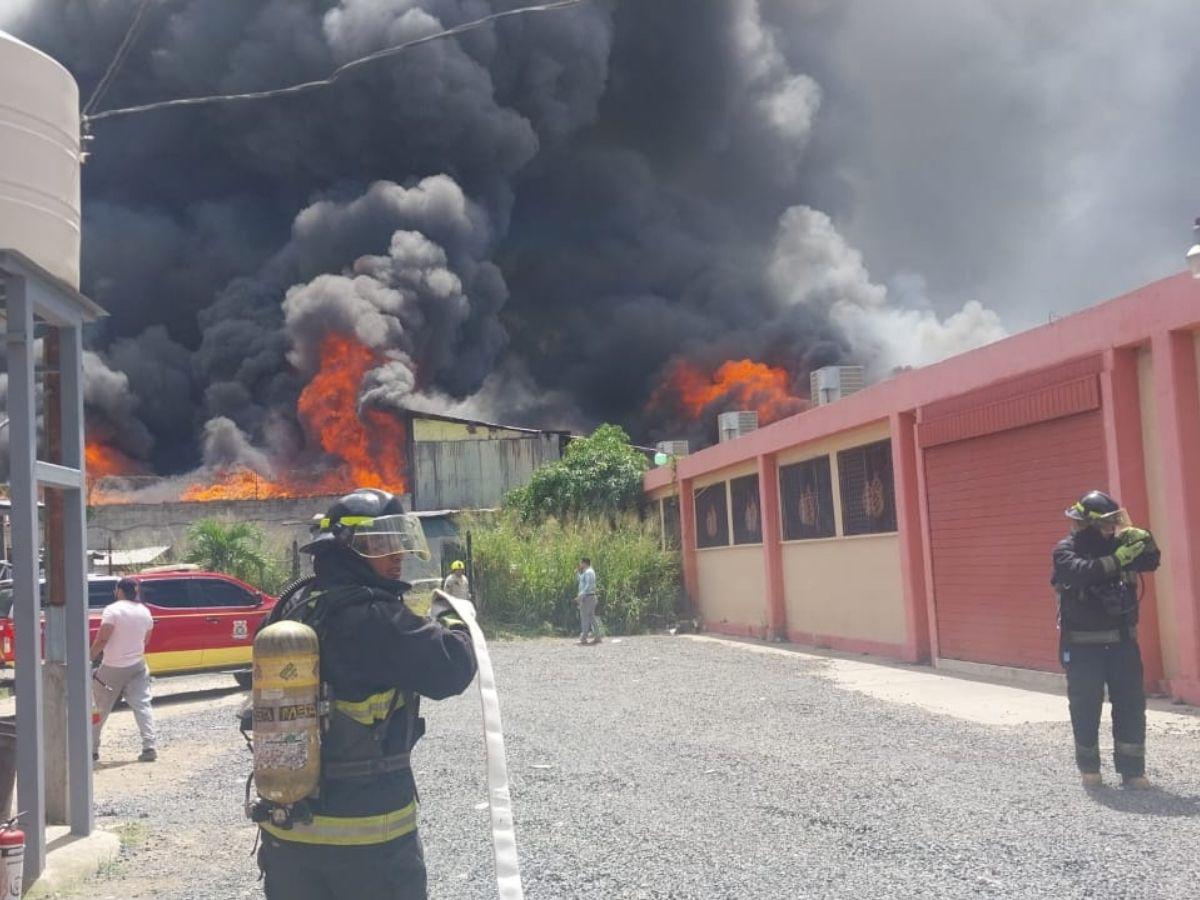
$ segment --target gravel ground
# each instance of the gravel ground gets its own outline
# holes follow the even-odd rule
[[[1150,737],[1150,771],[1160,788],[1134,794],[1110,787],[1088,794],[1076,785],[1067,724],[984,726],[843,690],[821,675],[826,663],[815,657],[752,653],[736,646],[648,636],[583,649],[565,640],[500,643],[492,646],[501,696],[524,879],[529,900],[640,898],[951,897],[1195,897],[1200,871],[1200,770],[1195,764],[1200,725],[1157,729]],[[249,761],[232,721],[237,695],[176,706],[161,719],[162,755],[188,760],[184,776],[150,783],[137,765],[97,788],[100,825],[122,829],[129,844],[120,863],[80,891],[89,898],[188,900],[261,897],[251,850],[255,832],[241,816],[242,787]],[[415,754],[432,896],[438,900],[494,898],[477,695],[463,697],[424,707],[430,731]]]

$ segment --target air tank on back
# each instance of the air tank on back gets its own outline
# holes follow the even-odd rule
[[[81,232],[79,112],[78,86],[68,71],[54,59],[0,30],[0,248],[19,251],[72,287],[78,288]]]

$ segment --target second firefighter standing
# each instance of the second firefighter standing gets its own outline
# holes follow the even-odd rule
[[[1067,676],[1069,707],[1075,746],[1075,759],[1084,785],[1090,787],[1102,784],[1099,728],[1106,686],[1111,703],[1115,767],[1126,787],[1137,789],[1150,787],[1145,775],[1146,703],[1142,662],[1137,638],[1140,598],[1140,574],[1157,570],[1162,556],[1149,530],[1132,527],[1117,501],[1101,491],[1091,491],[1064,512],[1071,523],[1071,534],[1054,547],[1052,583],[1059,594],[1060,658]]]

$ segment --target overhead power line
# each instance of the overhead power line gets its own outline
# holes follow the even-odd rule
[[[85,120],[106,92],[128,56],[142,29],[145,16],[152,0],[142,0],[136,11],[123,39],[103,76],[83,108],[82,113]]]
[[[342,65],[326,78],[275,89],[245,93],[216,95],[168,100],[131,107],[107,110],[89,115],[85,107],[83,118],[84,126],[107,119],[173,107],[208,105],[227,102],[261,100],[297,94],[331,86],[341,77],[372,62],[398,54],[415,46],[466,33],[498,20],[510,17],[564,9],[580,5],[589,0],[555,0],[557,1],[527,6],[495,13],[370,54]]]

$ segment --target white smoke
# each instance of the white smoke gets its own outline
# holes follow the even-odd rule
[[[767,272],[768,282],[778,302],[785,306],[802,305],[825,313],[842,328],[851,345],[851,359],[864,365],[873,381],[900,367],[926,365],[1003,338],[1007,333],[997,313],[972,300],[947,318],[939,318],[919,294],[920,279],[905,279],[899,292],[910,306],[892,304],[886,287],[872,282],[860,252],[846,243],[826,214],[805,206],[793,206],[781,217]]]
[[[794,175],[804,146],[811,134],[822,97],[820,86],[808,75],[794,72],[781,51],[774,30],[764,22],[759,0],[735,0],[731,35],[745,82],[745,89],[761,122],[766,125],[780,144],[781,153],[777,164],[788,170],[788,175]]]

